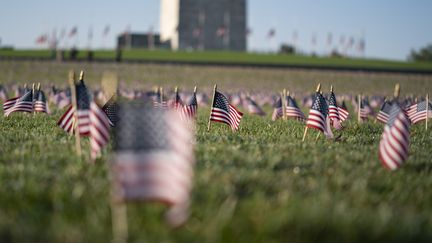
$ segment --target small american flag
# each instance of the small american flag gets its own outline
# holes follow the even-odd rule
[[[389,117],[389,113],[392,107],[392,102],[384,101],[384,102],[377,116],[377,120],[385,124],[388,122]]]
[[[341,129],[342,127],[341,123],[340,125],[340,120],[339,109],[337,103],[336,97],[333,91],[331,91],[329,101],[328,107],[329,111],[329,118],[331,122],[331,123],[335,129]]]
[[[373,115],[373,110],[369,103],[367,99],[362,99],[360,105],[360,118],[363,120],[367,120],[370,115]]]
[[[119,105],[119,116],[123,118],[118,121],[114,134],[114,154],[111,168],[113,173],[113,196],[116,201],[142,201],[159,202],[170,207],[166,215],[167,223],[173,226],[179,226],[187,220],[189,200],[192,183],[194,161],[193,144],[194,135],[189,123],[180,119],[178,113],[171,110],[162,110],[145,108],[143,104],[137,103]]]
[[[212,121],[224,123],[228,125],[234,130],[238,130],[243,113],[239,111],[233,106],[229,104],[228,100],[223,94],[218,92],[219,91],[215,91],[214,100],[212,107],[210,118],[211,122]]]
[[[339,117],[342,122],[343,122],[347,120],[349,116],[349,113],[344,100],[343,102],[342,100],[342,104],[339,108],[338,106]]]
[[[193,119],[196,118],[197,111],[198,107],[198,103],[196,97],[196,93],[194,92],[193,94],[183,107],[182,110],[182,117],[185,117],[189,119]]]
[[[415,124],[424,120],[429,117],[429,118],[432,117],[432,107],[431,103],[428,104],[428,108],[427,111],[429,112],[426,112],[426,101],[422,101],[422,102],[415,104],[409,107],[407,111],[408,116],[412,123]]]
[[[77,125],[79,132],[81,136],[90,136],[90,120],[89,116],[90,110],[90,95],[82,79],[79,84],[75,86],[76,90],[77,102],[77,119],[78,117]],[[57,124],[64,130],[69,133],[69,132],[73,131],[73,125],[75,118],[74,116],[75,110],[72,105],[67,110],[60,119]]]
[[[379,157],[383,166],[391,170],[394,170],[400,167],[404,163],[408,156],[409,140],[409,134],[410,122],[408,118],[398,104],[394,103],[391,107],[389,114],[389,118],[387,123],[384,128],[384,129],[379,146]]]
[[[108,118],[104,111],[93,101],[90,105],[90,111],[89,115],[90,125],[90,139],[91,157],[94,161],[98,155],[103,147],[109,142],[109,131],[110,123]]]
[[[24,95],[18,98],[13,106],[8,105],[4,114],[7,118],[11,113],[16,112],[26,112],[30,113],[33,112],[33,92],[32,90],[28,90]]]
[[[106,103],[102,108],[102,109],[108,118],[109,119],[109,123],[111,127],[114,127],[116,123],[118,118],[117,115],[118,105],[116,101],[116,96],[112,96]]]
[[[272,116],[272,120],[274,121],[278,119],[283,117],[283,110],[282,99],[279,97],[275,103],[273,107],[274,107],[274,108]]]
[[[291,118],[303,121],[305,120],[305,116],[298,106],[294,98],[292,98],[289,94],[286,98],[286,116],[289,118]]]
[[[57,123],[65,132],[70,133],[73,131],[74,118],[74,114],[75,110],[71,104],[66,111],[61,117]]]
[[[264,116],[265,114],[265,112],[260,108],[256,102],[249,97],[246,97],[246,107],[249,113],[252,114],[258,115],[260,116]]]
[[[171,102],[170,107],[174,109],[181,109],[183,106],[183,102],[178,92],[176,90],[174,100]]]
[[[154,108],[166,109],[168,108],[168,104],[166,100],[165,101],[164,96],[160,89],[158,89],[154,98],[153,103]]]
[[[8,110],[15,105],[18,100],[20,97],[21,96],[13,98],[12,98],[5,101],[3,105],[3,110],[5,114],[7,111]]]
[[[43,91],[41,90],[40,89],[37,93],[37,96],[35,97],[34,106],[34,111],[37,112],[44,113],[48,113],[46,98],[46,97]]]
[[[311,108],[309,114],[308,118],[306,123],[307,127],[311,128],[316,129],[324,133],[327,129],[326,118],[328,114],[328,109],[327,104],[324,97],[318,92],[316,92],[314,100]]]

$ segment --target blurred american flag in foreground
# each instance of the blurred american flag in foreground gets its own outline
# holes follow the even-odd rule
[[[114,148],[115,152],[112,163],[113,181],[113,196],[116,201],[146,201],[159,202],[170,207],[166,215],[167,223],[173,226],[178,226],[184,223],[188,216],[189,195],[192,187],[193,167],[195,162],[193,153],[194,139],[192,124],[180,118],[176,111],[146,108],[142,103],[120,104],[118,114],[121,118],[116,125]]]

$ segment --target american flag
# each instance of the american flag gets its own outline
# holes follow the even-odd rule
[[[387,123],[384,128],[384,129],[379,146],[379,157],[383,166],[391,170],[394,170],[398,168],[404,163],[408,156],[409,138],[409,134],[410,122],[408,118],[398,104],[394,103],[391,107],[389,114],[389,118]]]
[[[368,116],[373,115],[373,110],[369,103],[367,99],[362,99],[360,105],[360,118],[363,120],[367,120],[368,118]]]
[[[92,101],[90,105],[90,111],[89,115],[90,125],[89,129],[90,131],[90,140],[91,156],[92,160],[96,159],[100,151],[109,141],[109,131],[110,123],[108,118],[104,111],[93,101]]]
[[[89,117],[90,109],[90,95],[82,79],[78,85],[75,85],[76,90],[77,104],[77,119],[78,117],[77,126],[81,136],[86,136],[90,135],[90,121]],[[63,129],[67,132],[71,132],[71,129],[73,129],[73,125],[75,118],[74,116],[75,110],[71,105],[60,119],[57,124]]]
[[[118,105],[116,101],[116,96],[112,96],[106,103],[102,108],[102,109],[108,118],[109,123],[111,127],[114,127],[116,124],[118,119],[117,114],[118,109]]]
[[[58,126],[62,128],[65,132],[70,133],[73,131],[74,120],[75,120],[74,116],[75,110],[71,104],[67,109],[65,113],[61,116],[59,121],[57,123]]]
[[[349,114],[348,110],[346,106],[345,101],[342,101],[342,105],[338,107],[339,117],[342,122],[346,121],[347,119],[348,121]]]
[[[3,105],[3,109],[4,113],[6,113],[8,109],[9,109],[14,106],[20,97],[21,96],[13,98],[12,98],[5,101]]]
[[[275,103],[274,106],[274,108],[272,116],[272,120],[274,121],[278,119],[279,118],[283,117],[283,110],[282,99],[279,97]]]
[[[155,100],[154,99],[153,104],[154,108],[168,109],[168,105],[167,103],[164,99],[163,92],[162,94],[161,89],[158,89],[156,93]]]
[[[174,100],[171,101],[169,106],[171,107],[169,108],[177,109],[181,109],[183,106],[183,102],[178,92],[176,90]]]
[[[192,187],[193,167],[195,162],[193,148],[194,133],[188,123],[180,119],[178,113],[171,110],[161,110],[144,108],[144,104],[136,103],[119,105],[119,116],[123,118],[118,122],[114,134],[114,154],[111,168],[113,173],[113,196],[115,201],[135,201],[158,202],[170,207],[166,215],[167,223],[173,226],[178,226],[187,221],[190,192]]]
[[[37,96],[34,98],[36,98],[34,102],[34,110],[35,112],[48,113],[46,98],[44,92],[41,90],[40,89],[37,93]]]
[[[337,103],[336,97],[333,91],[331,91],[329,101],[328,107],[329,111],[329,118],[331,121],[331,123],[335,129],[341,129],[342,127],[342,125],[340,123],[340,118],[339,111]]]
[[[182,110],[182,117],[185,117],[189,119],[193,119],[196,118],[197,111],[198,107],[198,103],[196,98],[196,94],[195,91],[188,101],[183,107]]]
[[[286,116],[289,118],[291,118],[299,120],[305,120],[305,116],[298,106],[294,98],[292,98],[289,94],[286,98]]]
[[[258,104],[249,97],[246,97],[246,107],[249,113],[252,114],[258,115],[260,116],[264,116],[265,114],[265,113],[258,105]]]
[[[422,102],[415,104],[409,107],[407,111],[408,116],[412,123],[415,124],[424,120],[426,120],[427,117],[432,117],[432,106],[429,102],[427,109],[428,112],[426,112],[426,101],[422,101]]]
[[[15,112],[26,112],[30,113],[33,112],[33,92],[32,90],[28,90],[25,94],[17,99],[13,105],[13,106],[8,105],[6,108],[4,115],[7,117],[12,113]],[[4,108],[5,110],[5,105]]]
[[[318,92],[316,92],[314,100],[311,108],[309,114],[308,118],[306,123],[307,127],[316,129],[324,133],[327,129],[326,118],[328,114],[328,109],[327,104],[324,97]]]
[[[388,122],[389,117],[389,113],[392,107],[392,102],[384,101],[384,102],[376,118],[379,121],[385,124]]]
[[[214,100],[212,107],[210,118],[211,122],[212,121],[224,123],[228,125],[234,130],[238,130],[243,113],[239,111],[233,106],[229,104],[228,100],[223,94],[218,92],[219,91],[215,91]]]

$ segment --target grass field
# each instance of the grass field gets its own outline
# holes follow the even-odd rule
[[[166,50],[155,50],[151,51],[143,49],[137,49],[135,50],[124,50],[122,56],[123,60],[165,61],[170,61],[194,63],[209,63],[232,64],[247,64],[270,65],[298,65],[312,67],[316,66],[325,67],[356,68],[366,68],[394,70],[405,69],[403,70],[432,71],[432,62],[413,62],[397,61],[374,59],[352,58],[316,57],[293,55],[267,54],[261,53],[227,52],[203,51],[205,52],[190,52],[182,51],[174,52]],[[33,57],[50,58],[52,54],[50,50],[0,50],[0,57]],[[114,60],[115,56],[115,51],[109,50],[94,50],[94,58],[99,59]],[[79,53],[78,58],[85,59],[87,54],[85,50]],[[68,52],[65,57],[69,57]]]
[[[396,83],[400,83],[402,87],[402,95],[409,94],[425,94],[428,90],[432,90],[432,75],[378,73],[358,72],[316,71],[297,69],[245,68],[235,67],[230,68],[224,67],[208,67],[165,65],[98,63],[67,63],[61,64],[54,62],[20,61],[0,61],[0,84],[21,84],[35,82],[41,82],[45,90],[52,84],[65,88],[67,84],[67,74],[70,69],[86,71],[86,83],[93,88],[98,88],[104,71],[108,70],[117,72],[122,85],[127,88],[150,89],[155,85],[162,85],[167,90],[173,89],[176,85],[183,89],[191,91],[196,84],[200,91],[206,91],[209,96],[216,82],[222,91],[259,91],[280,92],[284,87],[293,92],[313,92],[318,82],[323,83],[323,91],[328,91],[330,84],[334,86],[337,93],[357,94],[361,93],[369,95],[376,94],[389,96],[393,94],[393,88]]]
[[[210,133],[206,131],[209,107],[200,107],[197,128],[196,164],[190,217],[185,227],[171,231],[162,220],[164,207],[151,204],[128,204],[128,217],[130,242],[373,242],[432,242],[432,168],[430,153],[432,141],[430,130],[425,133],[423,124],[411,127],[410,156],[405,166],[394,172],[387,171],[379,163],[377,149],[383,125],[370,123],[358,124],[352,120],[347,123],[340,142],[322,140],[315,141],[316,132],[312,131],[304,144],[300,140],[305,126],[295,121],[271,121],[269,117],[256,117],[245,115],[239,132],[233,133],[226,126],[214,124]],[[73,152],[74,139],[57,127],[56,122],[64,111],[56,110],[52,116],[15,114],[8,118],[0,117],[0,242],[109,242],[112,236],[109,194],[110,179],[109,174],[110,147],[106,149],[102,158],[93,165],[81,160]],[[319,80],[326,85],[333,83],[340,92],[391,93],[395,82],[402,82],[402,91],[423,94],[432,89],[430,76],[356,73],[348,72],[310,72],[299,70],[246,69],[238,68],[206,68],[148,65],[83,64],[79,63],[62,64],[29,62],[0,62],[0,80],[1,84],[22,83],[30,81],[66,85],[67,70],[71,68],[88,70],[87,80],[91,87],[96,87],[104,70],[116,70],[128,88],[145,88],[155,84],[161,84],[171,87],[178,85],[189,88],[195,84],[208,90],[215,81],[228,91],[242,89],[275,91],[285,86],[298,92],[311,91]],[[83,141],[83,147],[87,149],[84,158],[88,157],[88,141]],[[271,107],[265,107],[267,113],[271,112]]]

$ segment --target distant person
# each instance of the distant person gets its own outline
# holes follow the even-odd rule
[[[122,56],[122,49],[119,47],[117,47],[116,50],[116,54],[115,61],[117,62],[121,62]]]
[[[94,52],[92,50],[88,50],[87,55],[87,61],[92,62],[94,57]]]
[[[74,47],[73,46],[70,52],[70,60],[76,60],[78,55],[78,50]]]

